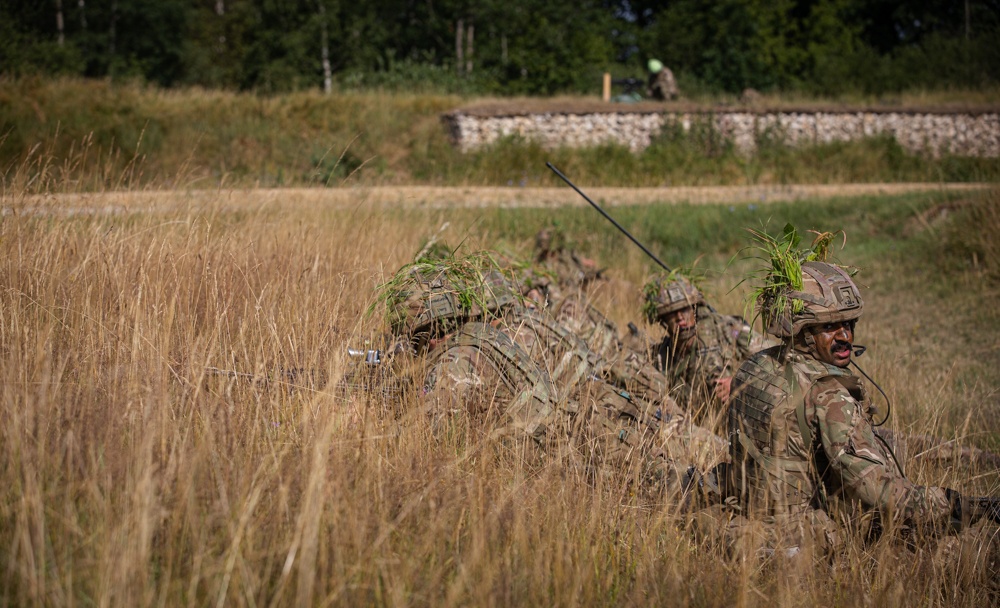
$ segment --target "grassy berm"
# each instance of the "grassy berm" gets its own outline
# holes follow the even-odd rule
[[[526,455],[531,446],[491,437],[457,418],[451,426],[432,428],[416,392],[402,398],[335,388],[352,364],[344,351],[382,330],[380,313],[365,316],[375,288],[447,222],[441,238],[468,251],[491,247],[528,255],[535,230],[557,220],[583,250],[602,261],[611,276],[595,297],[618,323],[639,319],[639,287],[653,266],[589,209],[375,211],[362,204],[350,212],[295,205],[242,208],[224,191],[216,206],[177,205],[104,214],[68,214],[58,202],[26,210],[8,198],[0,235],[0,605],[434,605],[677,605],[718,606],[912,605],[983,606],[997,602],[996,572],[983,571],[986,557],[950,551],[948,541],[870,540],[845,529],[844,546],[831,560],[756,556],[740,559],[694,533],[672,507],[641,501],[611,476],[593,481]],[[892,398],[892,428],[1000,449],[1000,306],[1000,195],[994,192],[962,198],[944,195],[822,200],[793,204],[617,207],[616,215],[668,261],[708,272],[706,289],[721,310],[740,311],[747,227],[845,229],[849,238],[840,260],[860,266],[866,306],[857,337],[870,351],[859,361]],[[903,464],[914,481],[1000,496],[998,471],[909,454]],[[303,368],[327,379],[311,387],[290,387],[274,370]],[[254,380],[210,374],[209,367],[254,374]]]
[[[511,138],[476,153],[461,154],[452,146],[440,118],[443,113],[466,105],[491,103],[487,100],[427,94],[343,93],[330,96],[307,92],[271,97],[206,90],[162,90],[135,85],[76,80],[0,80],[0,188],[7,192],[95,191],[138,187],[171,188],[265,187],[295,185],[331,186],[348,185],[543,186],[561,185],[543,164],[552,161],[580,184],[594,186],[652,186],[884,182],[975,182],[1000,180],[1000,160],[945,157],[934,160],[907,154],[891,137],[818,146],[796,150],[765,140],[756,156],[744,157],[709,133],[665,134],[638,156],[620,146],[546,151],[531,143]],[[955,99],[912,96],[881,107],[908,109],[954,105]],[[595,106],[594,99],[569,98],[544,101],[547,107]],[[492,102],[507,107],[541,103],[537,100],[507,99]],[[982,105],[991,99],[970,93],[959,98]],[[795,100],[767,99],[769,106],[783,107]],[[712,108],[722,100],[695,100]],[[853,100],[852,108],[875,101]],[[818,102],[798,101],[796,107]]]

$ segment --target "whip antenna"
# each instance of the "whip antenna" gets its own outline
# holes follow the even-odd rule
[[[648,256],[660,266],[669,273],[673,270],[664,263],[640,242],[627,230],[615,220],[575,185],[560,171],[551,162],[546,162],[546,166],[571,187],[595,209],[644,252]]]

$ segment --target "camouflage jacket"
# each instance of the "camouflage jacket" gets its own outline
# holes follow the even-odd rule
[[[694,344],[684,352],[674,346],[668,335],[657,345],[653,354],[654,365],[669,377],[675,399],[690,411],[702,411],[709,414],[721,413],[722,406],[714,396],[716,380],[733,375],[743,361],[754,352],[770,345],[765,338],[752,330],[748,324],[740,317],[719,314],[711,311],[706,307],[699,307]]]
[[[436,417],[459,414],[466,415],[479,424],[515,437],[527,435],[549,457],[558,459],[570,467],[579,467],[584,475],[622,475],[632,480],[631,472],[637,472],[645,491],[678,490],[677,478],[687,469],[676,470],[666,451],[659,447],[656,434],[624,412],[632,406],[628,398],[606,383],[586,381],[576,388],[576,399],[558,398],[546,371],[533,362],[525,351],[507,335],[493,326],[479,323],[468,323],[430,354],[424,386],[427,403]]]
[[[579,337],[605,362],[606,377],[615,385],[626,390],[644,400],[652,402],[669,402],[671,407],[677,407],[669,393],[670,381],[662,372],[654,367],[648,356],[649,348],[634,349],[619,338],[617,326],[594,306],[585,302],[581,296],[569,296],[552,307],[552,313],[558,323]],[[682,411],[678,408],[672,414],[677,414]]]
[[[676,99],[678,95],[678,90],[674,76],[670,69],[665,66],[657,74],[651,74],[648,80],[646,93],[648,97],[658,100],[669,100]]]
[[[917,486],[902,475],[887,448],[879,441],[871,425],[868,395],[860,379],[846,369],[825,364],[804,353],[791,350],[782,362],[782,345],[756,353],[742,365],[734,379],[729,412],[730,446],[733,465],[732,488],[750,509],[764,509],[769,515],[794,515],[818,508],[865,526],[882,525],[893,519],[910,526],[939,528],[961,524],[954,517],[949,491],[936,487]]]

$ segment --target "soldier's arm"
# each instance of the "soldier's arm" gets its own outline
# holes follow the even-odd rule
[[[822,447],[829,463],[829,471],[820,472],[828,486],[840,491],[845,499],[859,502],[865,508],[879,511],[885,520],[899,519],[912,526],[959,527],[961,514],[954,506],[957,494],[943,488],[915,485],[899,473],[889,456],[875,437],[871,426],[864,415],[861,405],[841,386],[833,381],[825,384],[821,381],[812,390],[810,400],[815,407]]]

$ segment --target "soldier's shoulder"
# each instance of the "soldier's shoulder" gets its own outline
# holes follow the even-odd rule
[[[855,401],[849,390],[839,381],[837,377],[830,375],[817,377],[813,383],[811,391],[812,395],[817,401],[825,403],[837,400],[848,400]]]
[[[853,412],[859,404],[858,400],[845,385],[843,381],[844,374],[833,373],[825,366],[815,364],[806,369],[799,366],[796,370],[800,377],[799,381],[809,383],[809,388],[806,397],[808,403],[817,408],[817,411],[825,411],[832,422],[850,422],[844,418],[844,412]]]
[[[704,327],[705,331],[712,334],[715,340],[719,340],[734,344],[740,339],[741,335],[745,334],[751,330],[749,324],[740,316],[723,314],[705,309],[699,311],[698,324],[700,327]]]
[[[747,358],[740,366],[738,374],[743,375],[756,375],[763,373],[780,374],[787,363],[782,360],[781,353],[782,347],[778,345],[754,353]]]

